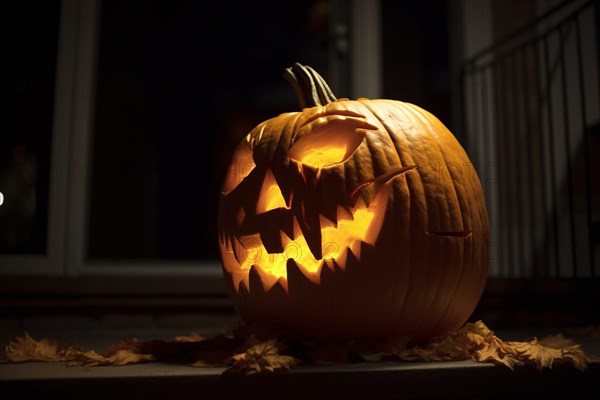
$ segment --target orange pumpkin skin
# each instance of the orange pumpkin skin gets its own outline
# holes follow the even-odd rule
[[[242,319],[248,323],[277,321],[298,335],[326,338],[382,338],[392,336],[405,336],[419,342],[461,327],[473,312],[486,284],[489,240],[489,223],[483,194],[478,177],[465,151],[447,128],[432,114],[414,105],[394,100],[340,99],[324,105],[306,108],[301,112],[287,113],[263,122],[250,132],[237,148],[220,198],[219,239],[224,275],[231,298]]]

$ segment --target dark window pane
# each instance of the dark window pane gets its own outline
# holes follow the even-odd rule
[[[283,70],[297,61],[313,66],[327,78],[327,3],[322,1],[297,0],[284,3],[286,7],[256,2],[212,2],[209,7],[203,2],[103,2],[102,8],[90,211],[89,258],[218,259],[216,220],[220,186],[234,148],[244,135],[262,120],[299,108],[293,90],[282,76]]]
[[[60,1],[39,2],[34,8],[29,2],[8,2],[3,5],[0,21],[0,28],[2,48],[2,89],[0,93],[2,108],[0,115],[0,191],[4,201],[0,207],[0,253],[27,253],[44,254],[46,250],[47,222],[50,173],[50,147],[52,131],[54,93]]]
[[[452,126],[450,119],[450,77],[449,64],[447,0],[436,0],[424,2],[415,2],[388,0],[382,0],[382,30],[383,98],[399,100],[416,104],[433,113],[447,126]]]

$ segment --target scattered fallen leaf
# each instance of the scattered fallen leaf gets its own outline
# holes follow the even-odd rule
[[[298,360],[294,357],[280,354],[280,350],[283,350],[283,345],[274,339],[263,341],[259,341],[253,334],[248,340],[248,344],[243,352],[233,355],[234,364],[224,372],[228,374],[244,374],[251,371],[262,372],[273,372],[281,370],[286,370],[296,365]]]
[[[24,335],[16,338],[7,345],[6,345],[4,350],[6,360],[13,362],[40,361],[64,361],[65,359],[56,341],[47,339],[45,338],[39,341],[34,340],[28,333],[24,333]]]
[[[563,349],[571,347],[577,345],[572,339],[566,338],[560,333],[556,335],[550,335],[546,336],[539,340],[539,344],[548,347],[559,349]]]
[[[513,369],[519,364],[535,364],[539,370],[552,367],[557,362],[566,362],[583,371],[587,368],[590,361],[581,346],[560,334],[518,342],[504,342],[480,320],[466,325],[456,331],[434,339],[425,345],[408,347],[408,338],[396,337],[381,341],[371,340],[362,340],[331,342],[317,342],[291,336],[278,325],[239,326],[232,330],[208,338],[195,334],[175,337],[172,341],[153,340],[144,342],[136,339],[123,340],[113,344],[103,354],[90,350],[82,350],[72,346],[61,346],[56,341],[45,338],[36,341],[27,332],[5,345],[3,358],[9,362],[46,361],[62,361],[74,366],[126,365],[161,360],[167,360],[197,367],[215,366],[226,367],[224,374],[245,374],[251,372],[272,372],[290,369],[302,361],[320,365],[345,364],[359,360],[374,362],[390,359],[412,361],[470,360],[478,362],[490,362]]]
[[[137,364],[145,362],[154,361],[158,358],[151,354],[138,354],[128,350],[120,350],[109,356],[104,356],[92,350],[90,351],[80,352],[74,356],[68,364],[70,366],[84,366],[89,367],[93,366],[110,365],[120,366],[132,364]]]
[[[508,345],[518,354],[519,358],[527,360],[534,361],[539,369],[548,368],[552,368],[554,361],[561,360],[571,363],[576,368],[580,370],[585,370],[589,364],[589,360],[580,345],[575,344],[572,340],[565,338],[560,334],[548,336],[539,340],[535,338],[528,342],[508,342]]]
[[[403,353],[399,355],[399,360],[410,361],[443,361],[442,357],[438,355],[436,349],[435,345],[425,347],[414,347],[407,350]]]
[[[481,349],[476,350],[474,354],[474,360],[481,362],[490,362],[506,366],[512,370],[519,361],[520,360],[514,357],[514,351],[502,341],[495,336],[492,336],[489,341],[484,343]]]

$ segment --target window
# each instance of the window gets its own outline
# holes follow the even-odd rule
[[[3,271],[17,271],[37,269],[52,273],[58,271],[54,259],[61,229],[60,221],[48,210],[57,202],[60,168],[51,162],[51,146],[54,128],[53,107],[56,100],[66,93],[56,90],[55,79],[57,71],[57,48],[59,37],[60,1],[50,1],[31,8],[27,3],[13,2],[4,7],[1,29],[3,38],[17,38],[4,41],[2,100],[3,111],[0,117],[0,235],[0,263]]]

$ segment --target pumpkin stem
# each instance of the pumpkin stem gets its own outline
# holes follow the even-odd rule
[[[296,63],[292,66],[285,69],[284,74],[285,79],[288,80],[295,90],[297,97],[302,109],[309,107],[322,106],[337,100],[337,99],[325,81],[315,70],[310,67]]]

